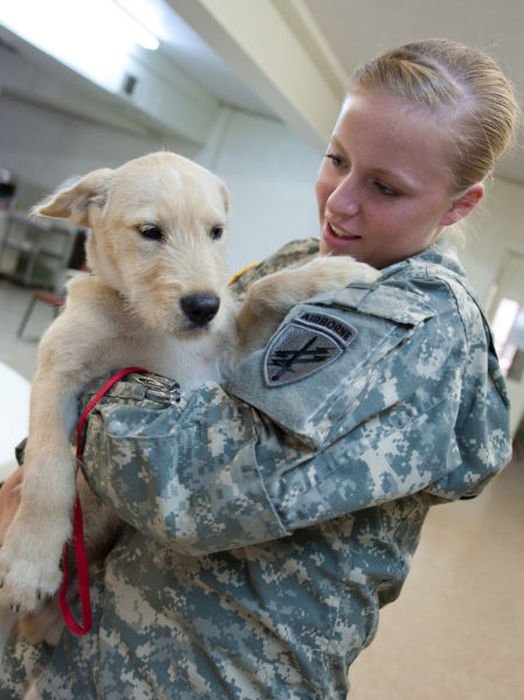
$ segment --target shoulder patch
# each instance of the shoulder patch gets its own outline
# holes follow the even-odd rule
[[[269,344],[264,357],[263,371],[266,385],[270,387],[292,383],[310,375],[336,360],[346,349],[358,333],[352,326],[333,315],[323,312],[307,311],[301,313],[280,329],[273,337]]]

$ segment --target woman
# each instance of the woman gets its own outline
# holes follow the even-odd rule
[[[492,60],[475,50],[443,40],[429,40],[390,51],[356,72],[319,172],[316,189],[321,227],[320,253],[349,254],[382,270],[378,283],[354,285],[293,308],[266,350],[254,354],[224,387],[209,384],[169,407],[144,398],[144,387],[132,376],[120,383],[90,421],[84,467],[93,487],[129,525],[94,586],[95,631],[81,639],[64,634],[38,684],[44,698],[248,698],[309,699],[346,698],[348,666],[375,634],[379,608],[399,596],[429,505],[475,496],[511,457],[507,398],[485,318],[468,287],[460,264],[441,238],[445,228],[467,216],[484,195],[484,182],[511,137],[517,110],[511,87]],[[294,242],[236,282],[239,295],[256,277],[317,253],[317,241]],[[15,697],[31,650],[21,645],[8,656],[1,699]]]

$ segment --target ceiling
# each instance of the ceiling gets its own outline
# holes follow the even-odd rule
[[[388,48],[420,38],[442,36],[478,46],[492,53],[515,83],[518,94],[524,95],[524,43],[521,36],[524,23],[524,2],[517,0],[399,0],[392,4],[381,0],[189,0],[117,0],[138,16],[146,16],[147,24],[162,41],[156,60],[162,58],[163,66],[153,65],[150,74],[167,76],[139,102],[101,85],[93,86],[87,78],[75,75],[76,100],[63,100],[62,108],[71,111],[71,104],[79,103],[80,91],[89,92],[89,106],[83,105],[84,116],[98,111],[99,118],[121,122],[132,129],[134,107],[137,113],[135,122],[145,128],[164,130],[172,128],[186,138],[198,141],[214,118],[214,110],[224,102],[237,108],[283,120],[318,148],[324,145],[344,92],[345,80],[357,64]],[[170,105],[199,111],[201,128],[187,115],[163,117],[153,111],[158,101],[150,98],[166,90],[168,83],[177,92]],[[524,183],[524,149],[515,146],[497,170],[498,175]],[[46,69],[64,73],[64,68],[42,51],[29,47],[28,59],[45,64]],[[3,94],[14,95],[21,100],[36,100],[34,85],[24,93],[24,87],[0,84]],[[24,52],[28,45],[3,24],[0,9],[0,41],[14,42],[17,50]],[[60,108],[60,96],[39,95],[38,101],[54,100],[53,108]],[[66,71],[71,83],[71,69]]]

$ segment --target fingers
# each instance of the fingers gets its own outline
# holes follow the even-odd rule
[[[0,487],[0,494],[5,490],[10,491],[18,487],[20,487],[23,479],[23,467],[18,467]]]
[[[0,489],[0,546],[3,544],[4,538],[8,528],[19,506],[21,497],[21,486],[23,478],[23,473],[22,468],[18,468],[7,480]]]

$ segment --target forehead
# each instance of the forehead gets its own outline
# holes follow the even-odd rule
[[[384,170],[400,168],[413,174],[420,172],[429,176],[445,173],[449,176],[448,168],[451,158],[451,141],[446,131],[442,116],[434,114],[427,107],[411,105],[404,100],[386,92],[361,90],[349,95],[344,103],[334,129],[333,140],[343,149],[350,160],[357,159],[362,166]]]
[[[198,212],[202,217],[215,215],[224,209],[224,201],[221,194],[219,180],[206,170],[173,158],[151,159],[144,158],[121,170],[115,179],[110,199],[115,207],[126,207],[128,215],[153,219],[161,214],[165,216],[181,216],[190,212]]]

